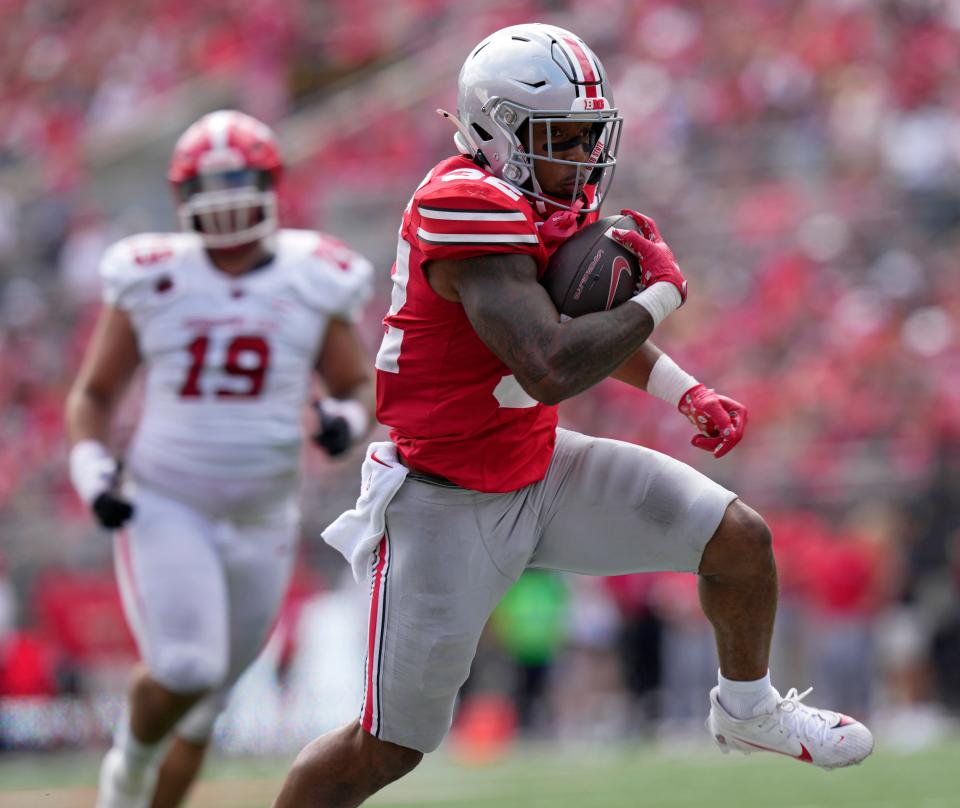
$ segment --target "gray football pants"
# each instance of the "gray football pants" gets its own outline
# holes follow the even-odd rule
[[[407,478],[386,510],[386,530],[370,566],[371,603],[361,724],[366,731],[383,740],[425,752],[435,750],[450,727],[456,695],[469,672],[481,633],[496,603],[527,567],[606,575],[656,571],[697,571],[703,550],[736,495],[685,464],[657,452],[630,444],[558,430],[556,451],[544,480],[513,492],[492,494],[436,484],[414,476]]]

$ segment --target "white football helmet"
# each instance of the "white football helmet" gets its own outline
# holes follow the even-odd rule
[[[559,27],[536,23],[508,27],[495,32],[476,46],[464,63],[458,80],[458,116],[455,142],[460,152],[469,156],[538,202],[569,209],[580,199],[584,212],[598,209],[614,172],[622,121],[613,102],[612,92],[602,63],[578,36]],[[587,162],[554,158],[552,141],[548,140],[547,155],[532,154],[525,149],[520,134],[528,145],[533,143],[534,124],[545,124],[548,139],[552,122],[588,121],[593,123],[593,149]],[[576,185],[568,204],[544,194],[535,174],[536,160],[578,166]],[[594,186],[593,199],[582,197],[586,186]]]
[[[282,162],[276,137],[270,128],[255,118],[235,110],[220,110],[203,116],[186,130],[176,143],[167,172],[178,204],[178,214],[183,231],[198,233],[207,248],[222,249],[245,245],[270,236],[278,229],[276,187],[282,172]]]

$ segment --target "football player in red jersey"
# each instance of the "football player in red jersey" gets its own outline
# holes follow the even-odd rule
[[[740,442],[746,422],[746,408],[697,382],[648,341],[656,326],[683,303],[687,284],[652,219],[632,212],[642,231],[617,236],[642,261],[644,286],[630,301],[608,311],[563,321],[538,281],[555,246],[596,216],[615,166],[620,123],[603,67],[583,41],[569,31],[534,23],[503,29],[477,45],[460,72],[457,117],[444,113],[455,125],[459,155],[440,162],[421,183],[403,214],[385,335],[377,359],[378,419],[391,427],[390,441],[370,445],[358,505],[323,532],[369,582],[371,595],[363,702],[358,720],[307,745],[289,773],[274,808],[354,806],[411,769],[440,743],[450,725],[457,691],[466,678],[484,625],[498,599],[528,566],[601,575],[663,570],[698,572],[702,606],[715,630],[720,663],[719,683],[710,695],[710,730],[725,749],[769,749],[829,768],[858,762],[872,750],[872,736],[862,724],[803,704],[795,689],[782,698],[769,679],[768,656],[777,598],[777,579],[769,531],[763,520],[733,494],[682,462],[641,447],[557,429],[556,404],[611,375],[679,408],[698,428],[693,443],[721,458]]]
[[[335,455],[366,434],[375,401],[367,358],[352,324],[369,293],[372,268],[367,260],[322,233],[278,228],[274,190],[282,165],[274,134],[263,124],[239,112],[224,110],[205,115],[182,135],[174,151],[168,175],[177,197],[183,232],[131,236],[110,248],[101,262],[105,306],[67,405],[71,479],[101,525],[114,531],[114,556],[125,612],[143,659],[131,683],[127,713],[101,768],[97,808],[172,808],[180,803],[200,767],[213,725],[234,683],[259,652],[275,620],[289,580],[297,548],[301,413],[315,370],[331,396],[319,403],[315,442]],[[144,409],[126,457],[124,480],[118,479],[118,464],[108,449],[110,418],[131,376],[141,363],[146,369]]]

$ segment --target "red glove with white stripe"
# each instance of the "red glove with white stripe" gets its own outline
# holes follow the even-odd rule
[[[734,448],[742,439],[747,421],[747,410],[745,406],[730,398],[720,395],[700,383],[685,392],[677,407],[693,424],[700,434],[694,436],[691,442],[695,447],[712,452],[716,458],[722,457]]]
[[[680,306],[687,298],[687,283],[671,250],[661,236],[654,220],[633,210],[623,209],[620,214],[630,216],[637,222],[640,232],[630,230],[614,229],[611,235],[616,242],[637,256],[640,262],[643,289],[649,289],[654,283],[667,282],[672,284],[680,294]]]

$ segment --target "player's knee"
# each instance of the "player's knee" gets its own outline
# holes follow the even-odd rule
[[[362,743],[366,757],[371,763],[370,769],[377,791],[406,775],[418,765],[424,756],[423,752],[407,747],[379,740],[368,735],[364,731]]]
[[[219,686],[226,675],[226,661],[215,658],[204,648],[192,645],[180,645],[163,649],[149,665],[151,677],[171,692],[181,694],[203,693]]]
[[[217,719],[225,707],[229,691],[222,688],[220,690],[209,694],[190,709],[177,725],[176,730],[178,737],[195,744],[202,744],[207,742],[211,736]]]
[[[772,534],[769,527],[765,521],[756,511],[737,500],[739,506],[736,510],[736,516],[737,530],[740,534],[740,540],[755,558],[766,559],[772,555]]]
[[[755,510],[736,499],[728,508],[719,527],[707,547],[701,565],[701,573],[707,575],[717,573],[763,576],[775,575],[775,565],[772,547],[772,534],[765,520]]]
[[[305,747],[296,758],[287,779],[299,784],[307,794],[313,784],[330,786],[331,761],[337,763],[338,788],[345,794],[370,796],[413,770],[423,758],[423,752],[377,739],[361,729],[358,721],[317,739]]]

